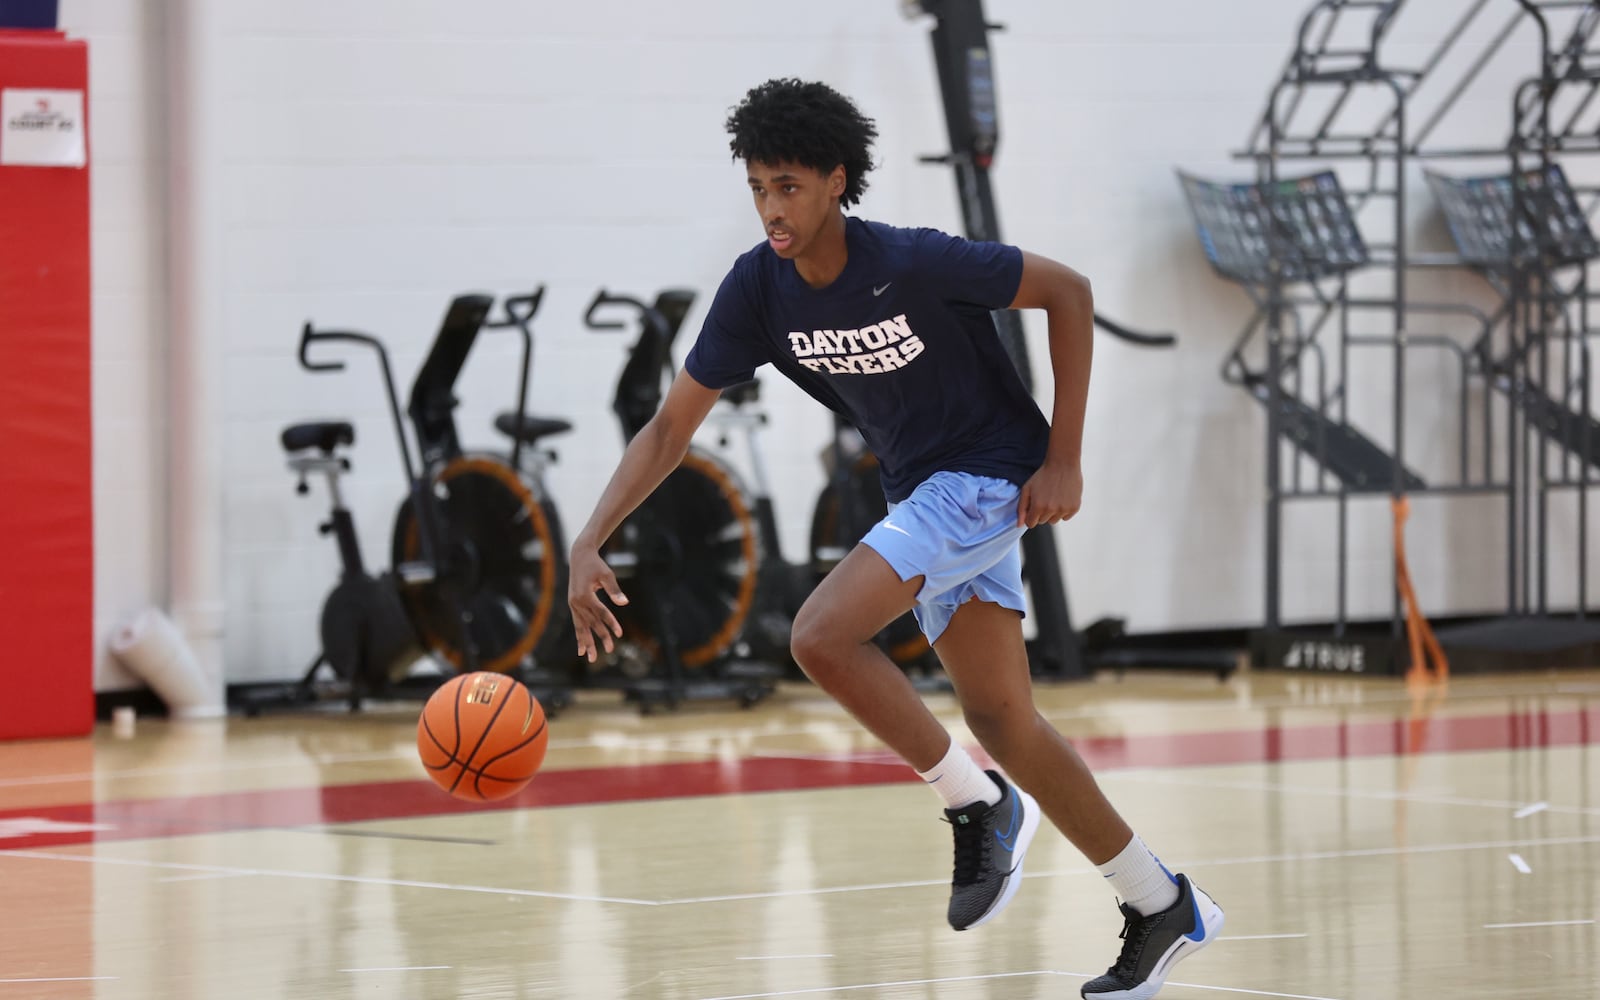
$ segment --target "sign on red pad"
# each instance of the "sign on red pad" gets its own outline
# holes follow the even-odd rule
[[[86,139],[84,125],[84,93],[80,90],[21,88],[0,88],[0,166],[86,167]]]
[[[90,213],[86,139],[87,47],[56,32],[0,31],[0,318],[0,534],[6,555],[0,567],[0,739],[71,736],[89,733],[93,724],[93,508],[90,389]]]

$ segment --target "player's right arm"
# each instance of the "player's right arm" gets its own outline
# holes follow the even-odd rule
[[[720,396],[720,391],[705,387],[685,372],[679,372],[659,410],[627,446],[621,460],[583,529],[575,536],[570,555],[569,604],[577,638],[578,653],[594,663],[601,646],[608,652],[614,650],[614,638],[622,635],[618,621],[597,595],[602,589],[616,605],[628,603],[615,576],[599,554],[600,546],[682,461],[695,432]]]

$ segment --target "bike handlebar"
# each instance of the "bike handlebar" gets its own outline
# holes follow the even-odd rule
[[[484,328],[508,328],[514,326],[526,328],[539,309],[546,288],[542,285],[529,294],[517,296],[509,296],[504,299],[502,305],[505,318],[484,323]]]
[[[515,328],[523,341],[515,413],[526,414],[533,349],[532,320],[539,308],[547,286],[541,285],[527,295],[505,297],[502,304],[504,318],[483,323],[484,329],[500,329]],[[525,441],[518,435],[514,440],[510,460],[513,468],[521,468],[520,459]]]
[[[1096,326],[1118,338],[1140,346],[1157,347],[1172,346],[1176,344],[1176,336],[1170,332],[1152,333],[1137,331],[1112,321],[1097,313],[1093,317]]]
[[[370,335],[352,331],[329,330],[317,331],[308,320],[303,326],[297,355],[303,368],[315,372],[331,372],[345,370],[345,361],[313,361],[307,354],[312,342],[319,341],[356,343],[373,349],[378,355],[383,382],[408,482],[414,482],[417,474],[404,430],[388,352],[382,342]]]
[[[345,367],[345,362],[341,360],[329,361],[312,361],[308,355],[310,344],[317,341],[337,341],[358,343],[374,349],[383,360],[386,370],[388,361],[387,352],[383,344],[373,336],[357,332],[332,330],[320,331],[314,329],[311,322],[307,321],[303,326],[298,353],[300,363],[306,370],[319,372],[342,371]]]
[[[623,295],[611,295],[602,287],[596,293],[584,315],[584,324],[592,330],[620,330],[625,328],[625,324],[620,321],[595,319],[595,313],[606,306],[626,306],[637,310],[643,315],[648,316],[654,308],[634,297]]]

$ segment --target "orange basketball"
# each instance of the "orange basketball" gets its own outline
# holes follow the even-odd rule
[[[511,676],[490,672],[475,672],[451,678],[430,696],[419,718],[417,737],[419,756],[433,782],[453,796],[470,802],[504,799],[524,789],[544,761],[548,740],[547,721],[542,706],[526,687]]]

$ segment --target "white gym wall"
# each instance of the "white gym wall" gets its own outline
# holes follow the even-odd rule
[[[729,160],[722,118],[748,87],[774,75],[821,78],[850,95],[880,124],[879,167],[860,215],[960,231],[951,172],[915,162],[946,147],[926,23],[906,24],[893,0],[812,0],[799,8],[725,0],[648,3],[637,0],[215,0],[183,65],[200,68],[212,115],[199,134],[209,187],[199,202],[167,184],[177,116],[198,104],[169,92],[174,26],[204,0],[61,0],[62,27],[91,43],[98,634],[131,613],[173,599],[173,552],[219,546],[225,678],[234,683],[295,677],[315,654],[317,609],[337,570],[334,544],[314,529],[327,510],[320,484],[297,498],[276,438],[284,424],[319,417],[353,417],[359,432],[348,490],[370,567],[387,565],[390,523],[402,490],[397,453],[372,359],[356,355],[343,375],[309,375],[293,357],[302,322],[370,331],[387,339],[407,384],[451,296],[468,290],[508,294],[549,286],[538,319],[532,410],[576,422],[549,480],[570,532],[580,525],[620,452],[609,401],[626,340],[584,330],[580,313],[597,286],[648,296],[667,285],[701,292],[682,338],[681,358],[726,267],[761,237],[738,166]],[[1262,618],[1264,412],[1216,373],[1249,303],[1205,265],[1172,169],[1179,166],[1218,179],[1250,176],[1233,160],[1286,56],[1305,1],[988,0],[989,17],[1010,27],[993,38],[1003,137],[994,177],[1005,238],[1089,274],[1101,311],[1131,325],[1179,332],[1177,351],[1144,351],[1098,339],[1086,449],[1084,512],[1059,534],[1075,620],[1124,615],[1134,632],[1246,624]],[[195,389],[169,380],[174,267],[207,275],[212,391],[220,533],[168,523],[175,497],[168,417]],[[1419,593],[1432,614],[1492,609],[1501,600],[1503,519],[1495,502],[1466,505],[1418,501],[1409,550]],[[769,376],[769,458],[787,555],[802,556],[829,421],[811,401]],[[1331,506],[1291,509],[1284,610],[1293,618],[1331,616]],[[515,338],[486,332],[467,370],[458,420],[469,442],[494,446],[490,417],[513,399]],[[1382,500],[1354,507],[1353,614],[1389,611],[1389,512]],[[1445,471],[1425,434],[1441,410],[1447,368],[1419,363],[1413,373],[1416,466]],[[174,201],[208,206],[204,260],[174,260],[197,242],[173,231]],[[1504,100],[1459,118],[1481,123],[1480,144],[1504,135]],[[1027,318],[1037,373],[1048,384],[1042,316]],[[133,684],[104,656],[96,678],[101,690]],[[1439,238],[1429,205],[1419,198],[1418,228]],[[1381,396],[1367,429],[1388,436]],[[1456,296],[1477,294],[1464,277],[1443,286]],[[1424,15],[1410,37],[1431,38]]]

